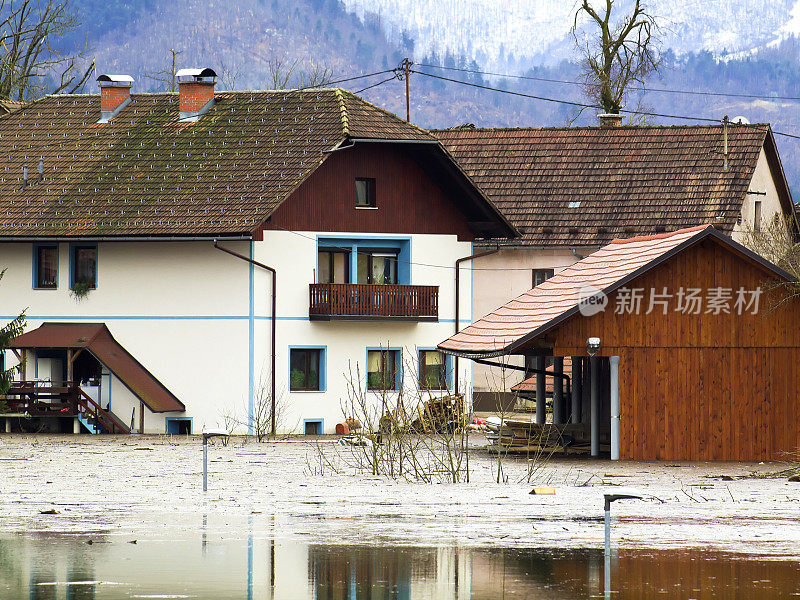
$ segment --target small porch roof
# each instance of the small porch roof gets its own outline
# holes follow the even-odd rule
[[[468,327],[439,344],[438,348],[446,353],[467,358],[487,358],[513,354],[523,354],[527,345],[567,319],[579,312],[581,301],[600,292],[607,295],[675,255],[707,238],[713,238],[732,250],[760,264],[783,280],[794,280],[791,275],[718,231],[709,224],[663,234],[614,240],[602,248],[480,319]]]
[[[185,411],[185,406],[163,384],[116,341],[104,323],[60,323],[46,322],[36,329],[14,338],[9,347],[15,349],[60,348],[85,349],[104,365],[117,377],[153,412]]]

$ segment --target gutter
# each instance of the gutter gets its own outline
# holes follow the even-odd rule
[[[461,263],[482,257],[497,253],[500,249],[499,245],[492,249],[472,254],[468,256],[460,258],[455,261],[455,319],[454,334],[458,333],[460,329],[460,267]],[[454,392],[458,394],[458,356],[454,357]]]
[[[259,267],[267,271],[271,274],[272,278],[271,319],[271,375],[270,382],[271,404],[271,433],[274,437],[276,430],[276,354],[276,270],[273,268],[229,249],[219,246],[218,240],[214,239],[214,247],[219,250]]]

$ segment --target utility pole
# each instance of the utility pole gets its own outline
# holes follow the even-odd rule
[[[407,57],[403,59],[402,65],[404,72],[405,83],[406,97],[406,121],[410,123],[410,98],[409,85],[410,67],[412,63]]]

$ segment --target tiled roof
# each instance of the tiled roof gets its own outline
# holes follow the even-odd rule
[[[0,178],[0,237],[87,236],[250,235],[291,192],[326,159],[328,151],[349,138],[392,139],[437,142],[430,134],[339,88],[318,90],[217,93],[215,105],[196,123],[178,122],[178,94],[131,94],[132,101],[109,124],[96,124],[100,116],[99,95],[46,96],[0,119],[0,157],[4,158]],[[23,189],[23,164],[28,166],[28,185]],[[37,171],[41,156],[43,169],[41,182]]]
[[[767,126],[728,126],[729,170],[723,171],[723,128],[711,126],[484,129],[459,128],[433,131],[474,181],[523,235],[512,243],[536,246],[569,245],[602,245],[617,237],[647,235],[710,223],[727,234],[734,226],[761,150],[767,141],[775,148]]]
[[[0,99],[0,114],[4,114],[12,112],[17,110],[23,107],[26,103],[22,101],[4,100]]]
[[[579,302],[587,295],[587,290],[601,290],[607,295],[632,278],[655,266],[683,244],[691,245],[708,236],[713,236],[722,243],[734,247],[783,277],[792,278],[770,263],[748,251],[710,226],[699,226],[665,234],[615,240],[482,318],[440,344],[439,348],[449,353],[466,356],[485,357],[508,354],[527,340],[537,337],[578,311]]]

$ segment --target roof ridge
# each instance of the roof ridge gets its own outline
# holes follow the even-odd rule
[[[694,129],[723,128],[723,123],[717,124],[685,124],[663,125],[624,125],[616,127],[590,126],[525,126],[503,127],[481,127],[461,128],[457,126],[446,128],[432,128],[428,131],[433,134],[448,133],[454,133],[459,134],[463,133],[503,131],[583,131],[587,130],[618,131],[645,130]],[[741,125],[737,123],[728,123],[729,128],[751,129],[761,131],[759,127],[771,127],[770,122]]]
[[[637,236],[629,238],[616,238],[611,240],[607,245],[632,243],[657,240],[662,239],[667,239],[679,235],[695,231],[699,231],[707,229],[714,229],[713,224],[706,224],[677,230],[671,232],[642,236]]]
[[[413,128],[419,132],[431,137],[434,141],[438,141],[436,137],[428,130],[423,128],[403,119],[396,114],[373,103],[345,89],[336,88],[342,93],[350,96],[363,104],[375,109],[392,119],[393,119],[406,126]]]
[[[341,119],[343,132],[345,136],[350,136],[348,117],[347,110],[341,88],[336,88],[336,96],[339,106],[340,115]]]

